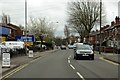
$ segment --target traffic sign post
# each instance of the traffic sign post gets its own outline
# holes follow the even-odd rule
[[[2,67],[10,67],[10,53],[3,53],[2,56]]]
[[[43,41],[43,37],[45,37],[41,34],[39,37],[41,41],[41,52],[43,50],[42,47]]]

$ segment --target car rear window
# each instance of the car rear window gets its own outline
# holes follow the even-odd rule
[[[77,45],[77,49],[84,50],[91,50],[90,46],[88,45]]]

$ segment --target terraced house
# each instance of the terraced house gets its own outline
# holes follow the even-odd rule
[[[89,39],[90,43],[94,44],[97,48],[98,47],[100,43],[100,39],[101,41],[101,46],[102,44],[101,50],[105,52],[113,52],[120,53],[120,19],[117,15],[114,22],[113,20],[111,23],[111,25],[107,25],[101,28],[101,39],[100,36],[100,31],[96,30],[95,32],[91,32],[90,34],[90,38]]]

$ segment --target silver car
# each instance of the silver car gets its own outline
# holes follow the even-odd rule
[[[74,50],[74,59],[77,59],[75,60],[80,59],[87,59],[94,60],[94,53],[92,49],[89,45],[80,44],[76,44],[76,48]]]

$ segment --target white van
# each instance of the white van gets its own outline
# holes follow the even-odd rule
[[[5,47],[6,46],[12,49],[15,48],[19,49],[24,48],[24,42],[18,41],[6,41],[5,43]]]
[[[0,57],[2,53],[5,52],[9,52],[10,49],[6,46],[4,44],[0,43]]]

